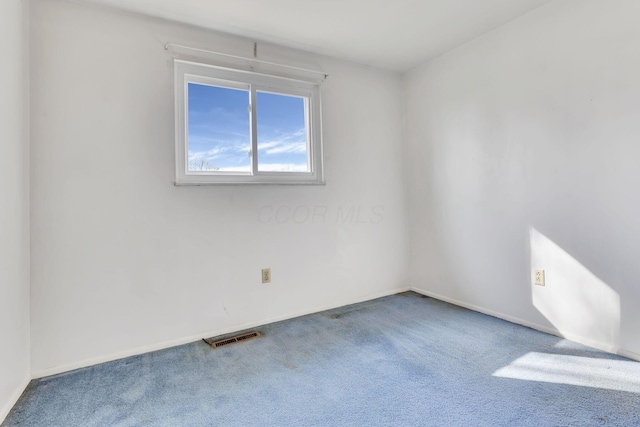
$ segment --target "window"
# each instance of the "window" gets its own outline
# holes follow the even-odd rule
[[[175,60],[176,88],[176,185],[263,183],[267,184],[323,184],[319,87],[317,83]]]

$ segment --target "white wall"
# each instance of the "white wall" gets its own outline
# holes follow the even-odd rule
[[[399,76],[351,64],[263,45],[260,49],[261,58],[322,69],[331,74],[323,87],[324,138],[326,186],[226,186],[174,187],[173,71],[171,58],[162,45],[173,42],[251,56],[252,41],[101,9],[57,1],[34,1],[32,5],[32,328],[32,369],[35,377],[218,333],[396,292],[408,286],[408,249],[402,167],[401,89]],[[271,221],[265,206],[286,209],[300,207],[295,221]],[[272,267],[273,284],[260,284],[260,268]],[[360,217],[340,218],[339,212],[360,209]],[[306,208],[314,209],[327,214],[306,220]]]
[[[411,239],[410,264],[412,286],[426,293],[552,331],[609,350],[640,359],[640,264],[637,259],[640,252],[640,166],[640,25],[640,2],[568,0],[550,3],[407,74],[404,83]],[[546,287],[535,287],[531,285],[531,268],[546,268]]]
[[[28,2],[19,0],[2,0],[0,4],[0,38],[3,42],[2,65],[0,69],[0,424],[22,392],[30,379],[29,370],[29,237],[28,136],[27,124],[28,92]]]

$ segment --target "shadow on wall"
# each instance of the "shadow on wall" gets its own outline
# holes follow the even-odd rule
[[[540,268],[545,269],[545,286],[532,286],[532,301],[537,310],[548,319],[555,328],[565,337],[598,347],[606,351],[615,352],[619,349],[620,324],[621,314],[619,294],[549,238],[531,226],[530,228],[531,269]]]

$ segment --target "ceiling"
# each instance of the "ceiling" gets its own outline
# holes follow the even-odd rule
[[[395,71],[405,71],[514,19],[551,0],[84,0],[85,2],[108,6],[251,38],[255,40],[301,49]]]

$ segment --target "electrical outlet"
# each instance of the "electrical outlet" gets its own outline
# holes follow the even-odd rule
[[[263,284],[267,283],[271,283],[271,269],[269,268],[264,268],[266,269],[262,269],[262,282]]]
[[[534,269],[534,281],[535,285],[544,286],[545,286],[545,274],[544,269]]]

